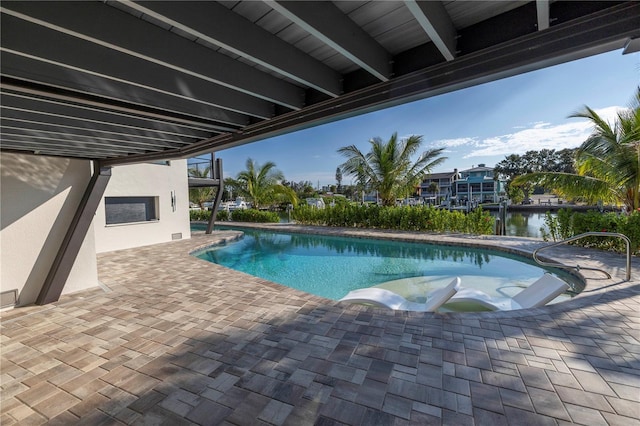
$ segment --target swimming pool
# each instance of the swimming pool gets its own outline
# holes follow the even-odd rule
[[[463,286],[482,290],[492,296],[503,297],[514,295],[540,277],[547,270],[522,258],[490,250],[393,241],[301,234],[291,234],[249,229],[240,229],[245,235],[241,240],[224,246],[216,246],[194,253],[196,257],[284,285],[337,301],[353,289],[377,286],[391,290],[413,301],[424,301],[424,294],[430,290],[444,286],[455,276],[461,277]],[[579,289],[580,283],[567,274],[552,271],[569,283],[573,290]],[[568,293],[559,297],[556,301],[564,300],[572,296]]]

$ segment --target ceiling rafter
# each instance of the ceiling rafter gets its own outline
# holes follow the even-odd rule
[[[64,145],[60,145],[60,147],[45,145],[29,144],[29,149],[24,150],[25,141],[16,141],[7,139],[3,139],[2,152],[12,152],[20,154],[27,152],[35,155],[59,157],[80,159],[87,160],[93,160],[97,159],[101,160],[115,157],[116,156],[123,155],[117,152],[97,152],[90,157],[85,156],[88,150],[80,152],[74,147]]]
[[[142,148],[158,146],[165,148],[175,148],[189,144],[187,142],[176,140],[159,140],[149,136],[118,133],[111,130],[105,130],[93,128],[91,129],[50,121],[29,120],[21,118],[17,118],[7,115],[5,110],[0,119],[1,126],[6,129],[23,129],[27,128],[38,132],[42,134],[49,134],[70,135],[74,137],[84,137],[107,142],[130,143],[133,147],[138,146]]]
[[[219,150],[482,83],[614,49],[635,50],[640,36],[640,2],[566,2],[479,1],[468,7],[455,2],[435,3],[407,0],[394,6],[397,13],[389,13],[389,5],[370,1],[353,3],[280,1],[255,3],[245,0],[230,2],[131,2],[110,0],[87,3],[3,2],[0,44],[0,113],[3,119],[0,131],[0,149],[99,160],[104,166],[177,158]],[[543,28],[549,4],[556,19],[549,28],[537,32],[534,23]],[[250,75],[269,77],[263,80],[253,79]],[[288,95],[278,90],[295,88]]]
[[[22,37],[10,37],[3,45],[3,52],[10,53],[5,68],[27,66],[24,72],[38,72],[47,77],[51,85],[55,80],[64,81],[71,87],[82,84],[93,92],[112,92],[114,84],[123,83],[141,92],[146,91],[156,92],[165,95],[168,107],[174,103],[193,103],[228,111],[219,113],[222,115],[234,113],[237,117],[233,122],[242,123],[246,119],[241,115],[250,115],[264,119],[274,116],[273,104],[219,85],[211,84],[188,75],[178,75],[159,65],[94,44],[8,15],[2,14],[2,38],[11,33],[21,33]],[[47,65],[53,65],[58,71],[58,76],[53,76],[54,71],[40,72],[39,67],[52,68]],[[56,45],[65,48],[51,48],[40,41],[45,39]],[[31,63],[27,65],[14,55],[29,59]],[[70,74],[78,74],[70,79]],[[195,104],[192,108],[201,108]]]
[[[41,149],[63,148],[71,147],[76,149],[81,157],[86,152],[118,153],[127,155],[134,154],[144,154],[156,150],[148,150],[126,146],[119,147],[109,144],[105,144],[99,141],[95,141],[63,138],[56,138],[52,136],[40,135],[32,135],[21,133],[3,132],[3,144],[11,142],[16,144],[22,141],[28,142]]]
[[[123,147],[129,144],[134,148],[138,148],[148,150],[154,150],[158,147],[163,148],[178,148],[189,144],[176,141],[158,140],[154,141],[127,134],[126,137],[108,132],[96,132],[81,128],[75,128],[70,126],[50,125],[50,123],[38,122],[32,122],[29,127],[22,125],[29,122],[26,120],[18,120],[6,117],[2,117],[0,121],[3,131],[10,130],[15,134],[34,135],[40,135],[47,139],[61,139],[95,141],[105,145],[116,144],[122,144]]]
[[[189,3],[181,2],[177,3],[164,1],[136,3],[119,1],[125,6],[152,17],[217,46],[309,87],[313,88],[332,97],[337,97],[342,93],[341,76],[329,67],[221,5],[214,2],[203,2],[196,8],[189,7]],[[301,96],[300,103],[304,100]]]
[[[323,42],[367,71],[381,81],[388,81],[391,76],[391,57],[388,52],[331,2],[313,1],[306,2],[263,0],[272,8]]]
[[[230,89],[293,109],[302,108],[304,99],[304,90],[258,70],[181,37],[176,37],[172,33],[101,2],[15,2],[5,3],[2,11],[7,14],[73,36],[168,68],[167,72],[177,71]],[[100,15],[100,20],[91,19]]]
[[[187,120],[183,117],[174,117],[156,112],[134,111],[121,105],[116,106],[98,102],[94,100],[82,99],[68,95],[46,93],[42,90],[38,90],[17,85],[3,78],[0,93],[0,105],[3,109],[8,106],[22,110],[26,113],[32,112],[65,116],[84,121],[104,123],[121,128],[166,133],[181,136],[187,135],[201,138],[209,134],[232,130],[228,127],[221,127],[217,125],[200,121]]]
[[[384,82],[309,107],[302,111],[285,114],[268,121],[253,124],[238,132],[222,134],[174,151],[175,158],[182,158],[240,145],[352,116],[411,101],[437,95],[533,70],[617,49],[623,48],[628,38],[640,33],[640,4],[629,3],[573,21],[570,25],[562,27],[556,26],[545,32],[536,32],[523,37],[469,54],[463,57],[397,78],[392,81]],[[144,157],[106,160],[103,165],[115,165],[139,162],[139,158],[152,159],[162,159],[153,154]]]
[[[550,24],[549,6],[550,0],[536,0],[537,22],[537,27],[539,32],[548,28],[549,28]]]
[[[420,25],[447,61],[455,60],[456,54],[456,40],[457,32],[443,4],[439,1],[429,1],[405,0],[405,4]]]
[[[640,52],[640,37],[635,37],[633,38],[629,38],[625,44],[623,52],[624,55],[632,53]]]
[[[203,121],[197,119],[203,116],[211,118],[211,128],[225,131],[233,131],[240,127],[239,119],[244,117],[230,112],[221,113],[212,108],[202,107],[199,111],[194,109],[192,104],[182,104],[178,102],[173,102],[174,109],[166,107],[162,104],[163,97],[159,94],[155,94],[155,99],[159,101],[153,108],[148,108],[148,103],[145,96],[133,96],[146,94],[141,91],[132,94],[133,90],[126,91],[127,87],[123,84],[111,83],[110,92],[106,91],[104,97],[95,95],[97,91],[92,91],[80,85],[74,80],[65,88],[53,85],[47,86],[36,84],[41,87],[34,90],[31,86],[36,82],[12,78],[9,68],[9,61],[4,53],[0,59],[7,73],[2,75],[3,79],[20,83],[8,85],[3,83],[3,88],[10,88],[22,93],[39,93],[44,96],[59,99],[67,99],[81,104],[122,111],[126,111],[134,115],[162,118],[167,117],[179,122],[196,124]],[[45,81],[50,76],[56,74],[61,70],[51,67],[44,71],[50,73],[41,79]],[[29,70],[36,68],[28,63],[18,69]],[[248,120],[245,116],[242,124],[247,124]],[[119,98],[107,96],[117,94]],[[63,74],[68,77],[69,73]]]
[[[220,123],[222,128],[233,129],[248,124],[249,116],[232,111],[226,110],[204,103],[191,101],[185,97],[180,97],[154,90],[150,90],[142,85],[132,85],[124,81],[70,67],[69,65],[26,55],[19,52],[2,49],[0,53],[0,60],[3,65],[2,76],[16,80],[21,79],[25,84],[34,83],[45,84],[52,89],[71,90],[80,95],[99,96],[106,100],[123,101],[143,108],[151,103],[159,110],[166,111],[167,115],[174,113],[179,114],[187,114],[194,117],[206,116]]]
[[[161,130],[154,131],[138,127],[91,119],[80,119],[77,117],[47,112],[43,112],[10,106],[3,103],[0,109],[2,119],[6,118],[27,123],[40,123],[63,128],[78,129],[83,129],[98,133],[102,132],[145,139],[156,142],[162,140],[185,144],[191,143],[188,141],[196,141],[202,138],[195,135],[182,134]]]

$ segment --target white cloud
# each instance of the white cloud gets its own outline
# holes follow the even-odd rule
[[[466,139],[475,141],[475,148],[468,152],[463,158],[517,154],[522,154],[530,150],[552,149],[559,150],[567,148],[576,148],[586,140],[593,130],[591,122],[586,120],[572,119],[573,120],[562,124],[554,124],[542,122],[531,123],[527,128],[519,128],[513,133],[491,137],[479,140],[472,138],[453,139],[454,143],[450,147],[466,145],[462,142]],[[610,123],[614,123],[618,111],[625,108],[617,107],[609,107],[595,111],[601,117]]]
[[[615,122],[616,119],[619,112],[625,110],[629,109],[625,107],[614,106],[609,107],[600,109],[596,109],[595,112],[612,126]]]
[[[478,139],[474,137],[467,137],[463,138],[449,139],[436,140],[431,144],[438,147],[443,147],[450,148],[462,146],[467,145],[475,145],[478,143]]]

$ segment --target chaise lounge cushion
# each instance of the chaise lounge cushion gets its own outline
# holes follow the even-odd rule
[[[354,290],[350,292],[344,297],[340,301],[373,305],[379,307],[395,310],[400,310],[424,312],[433,312],[441,306],[455,294],[460,287],[461,280],[457,276],[446,286],[427,293],[426,303],[410,302],[400,295],[391,291],[385,289],[374,287]]]
[[[558,296],[566,291],[569,287],[566,282],[546,272],[542,277],[521,291],[512,298],[508,297],[494,298],[479,290],[467,288],[462,288],[453,296],[448,300],[447,305],[459,303],[471,303],[480,305],[491,310],[513,310],[543,306]]]

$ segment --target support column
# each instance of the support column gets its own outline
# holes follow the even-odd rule
[[[94,172],[67,231],[37,299],[35,304],[42,305],[54,302],[58,300],[62,292],[74,263],[91,224],[98,206],[102,198],[111,175],[111,167],[101,167],[99,161],[93,161]]]
[[[217,182],[216,186],[217,190],[216,194],[212,208],[212,213],[207,227],[206,234],[211,234],[213,230],[214,224],[217,214],[218,209],[221,202],[224,188],[222,166],[222,158],[215,159],[215,168],[214,165],[214,154],[212,154],[213,179]]]

